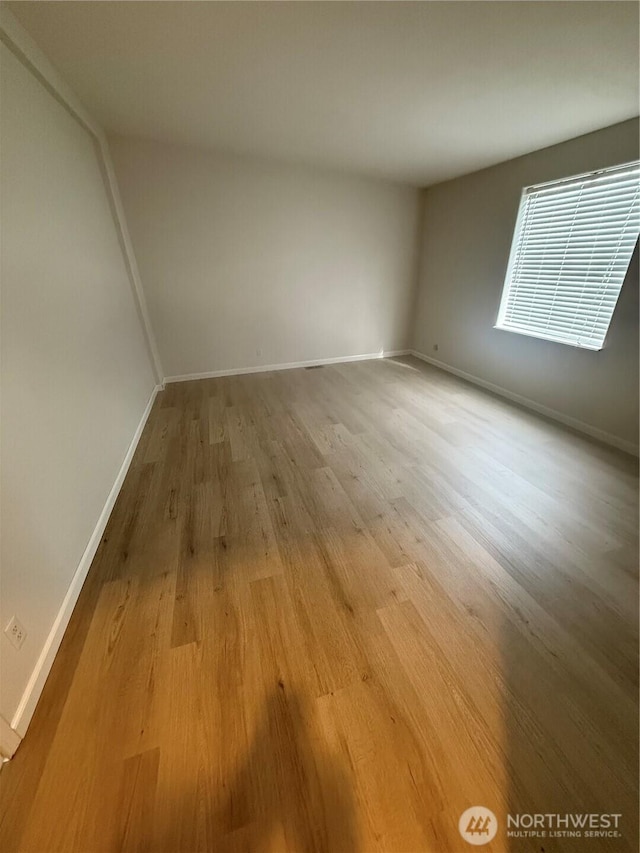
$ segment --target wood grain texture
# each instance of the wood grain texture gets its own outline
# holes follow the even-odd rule
[[[486,805],[502,824],[488,851],[631,851],[637,838],[637,463],[408,357],[170,385],[156,402],[27,736],[0,776],[0,848],[9,851],[457,851],[471,849],[458,835],[458,817],[468,806]],[[621,837],[594,840],[506,838],[506,813],[621,812]]]

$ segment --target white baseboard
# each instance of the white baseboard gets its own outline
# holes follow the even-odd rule
[[[22,739],[20,735],[15,731],[11,727],[4,718],[0,715],[0,758],[3,762],[13,757]]]
[[[128,470],[157,393],[162,389],[163,385],[156,385],[151,395],[125,456],[124,460],[66,594],[13,718],[10,727],[20,738],[24,736],[51,668],[82,587],[94,557]]]
[[[178,375],[165,377],[165,383],[171,383],[228,376],[285,370],[304,367],[317,366],[384,358],[411,354],[411,350],[405,350],[381,351],[374,353],[318,359],[297,362],[262,365],[247,367]]]
[[[412,349],[411,354],[425,362],[503,397],[546,417],[559,422],[575,430],[583,433],[599,441],[635,456],[639,456],[639,449],[637,445],[578,420],[556,410],[549,408],[530,399],[437,360],[418,351]]]

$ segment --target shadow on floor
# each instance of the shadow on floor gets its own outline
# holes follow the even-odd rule
[[[261,721],[253,735],[248,753],[239,759],[236,772],[231,775],[224,774],[223,791],[211,792],[211,800],[206,794],[206,788],[198,786],[200,773],[193,773],[195,788],[172,799],[169,808],[156,815],[149,828],[151,837],[137,840],[134,849],[160,851],[181,850],[250,851],[254,853],[286,849],[298,851],[354,851],[359,848],[354,817],[355,813],[351,783],[319,738],[313,738],[309,726],[309,708],[299,694],[280,681],[267,699]],[[200,758],[194,755],[194,765]]]

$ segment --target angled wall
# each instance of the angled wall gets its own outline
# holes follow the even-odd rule
[[[638,120],[631,120],[424,190],[424,223],[418,305],[414,330],[414,349],[437,363],[526,400],[542,411],[547,410],[599,437],[632,452],[638,446],[638,248],[634,254],[603,350],[592,351],[494,329],[502,292],[522,187],[638,159]]]
[[[145,332],[141,305],[132,279],[131,258],[127,256],[100,139],[37,68],[38,62],[47,74],[47,64],[4,12],[0,54],[2,83],[1,116],[1,267],[2,305],[1,328],[1,504],[0,715],[23,736],[92,556],[91,549],[132,441],[157,382],[150,341]],[[3,630],[14,615],[27,631],[22,648],[14,649]]]

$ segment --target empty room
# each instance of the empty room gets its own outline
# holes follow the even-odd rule
[[[0,5],[0,435],[0,849],[4,853],[459,853],[479,847],[494,853],[634,853],[638,847],[638,480],[640,151],[638,2],[368,2],[30,1]]]

